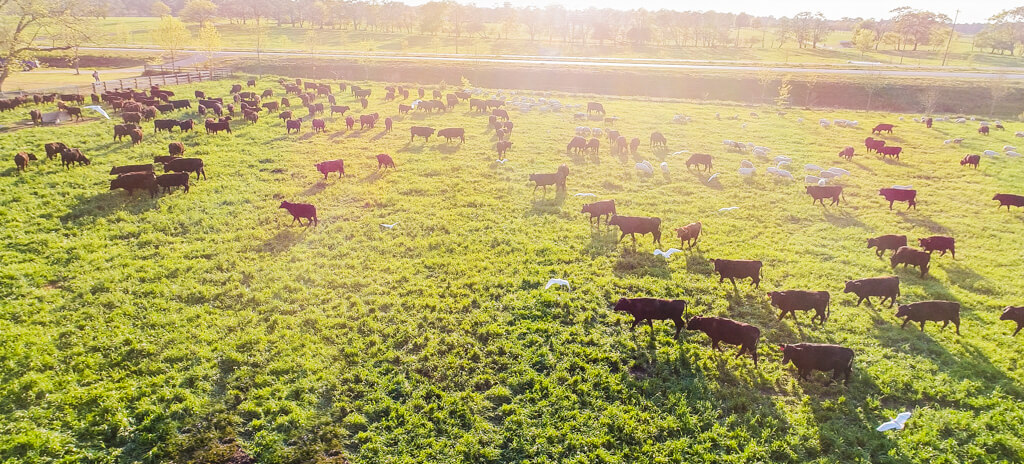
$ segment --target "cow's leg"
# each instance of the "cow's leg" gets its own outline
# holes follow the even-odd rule
[[[956,331],[955,331],[957,335],[960,335],[959,331],[959,327],[960,323],[959,319],[953,321],[954,325],[955,325]]]
[[[623,231],[620,236],[620,237],[617,242],[619,244],[626,234],[624,231]]]
[[[676,330],[675,334],[674,339],[678,339],[679,336],[681,331],[685,324],[681,317],[676,316],[674,319]]]
[[[925,321],[921,321],[920,324],[920,328],[922,332],[924,331]]]
[[[904,321],[902,325],[901,324],[901,329],[904,329],[906,325],[910,322],[910,319],[908,318],[905,320]]]
[[[632,324],[631,325],[631,331],[634,331],[636,326],[641,322],[641,320],[636,318],[635,318]]]
[[[786,310],[782,310],[779,315],[778,320],[781,321],[784,317],[787,312]]]
[[[893,206],[894,200],[890,200],[890,210],[894,209],[893,208]]]

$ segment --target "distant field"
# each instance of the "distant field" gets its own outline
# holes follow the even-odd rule
[[[739,106],[687,104],[577,95],[527,95],[580,105],[599,97],[616,123],[574,121],[572,112],[512,112],[514,145],[504,165],[496,163],[486,116],[469,112],[465,102],[450,114],[399,116],[379,83],[362,83],[373,90],[367,111],[395,118],[394,132],[345,130],[342,118],[327,118],[328,133],[287,135],[280,119],[265,112],[255,126],[236,119],[232,134],[156,134],[147,122],[142,145],[111,141],[113,120],[3,132],[0,145],[8,164],[0,173],[0,424],[0,455],[8,462],[223,462],[239,448],[262,463],[341,462],[339,454],[354,463],[661,462],[1019,462],[1024,460],[1024,350],[1010,323],[997,321],[1004,305],[1023,305],[1024,210],[997,211],[994,193],[1023,193],[1024,159],[985,156],[978,171],[958,165],[963,154],[1022,143],[1013,135],[1024,123],[1006,122],[1007,130],[980,137],[975,124],[937,123],[933,130],[887,113],[754,109]],[[630,332],[630,318],[609,309],[620,296],[684,299],[694,313],[727,316],[762,328],[759,367],[732,347],[716,354],[703,334],[684,331],[677,342],[665,321]],[[205,159],[208,180],[193,181],[191,192],[157,196],[108,190],[110,166],[149,162],[173,141],[185,142],[188,155]],[[933,298],[963,303],[961,337],[934,324],[901,330],[892,308],[862,305],[841,290],[846,279],[895,274],[901,276],[901,304]],[[671,229],[700,219],[706,232],[695,250],[664,259],[653,256],[650,236],[617,244],[618,232],[588,226],[577,192],[615,200],[620,214],[662,218],[662,249],[679,245]],[[723,139],[755,142],[794,159],[790,169],[801,178],[805,162],[848,169],[842,206],[813,206],[801,182],[776,181],[764,172],[773,162],[725,149]],[[850,386],[824,386],[824,374],[800,382],[792,365],[782,367],[777,344],[800,341],[844,344],[857,352]],[[930,277],[891,267],[865,247],[865,238],[889,233],[918,237],[947,233],[957,239],[957,258],[933,256]],[[777,318],[764,293],[782,288],[831,291],[831,320],[823,327]],[[611,156],[605,142],[598,156],[566,156],[563,148],[579,124],[618,130],[643,141],[636,156]],[[93,165],[63,170],[57,161],[40,161],[19,174],[9,160],[20,149],[43,155],[42,145],[55,140],[83,149]],[[759,259],[765,262],[761,288],[717,282],[708,258]],[[897,123],[895,134],[882,137],[905,148],[899,163],[864,154],[862,141],[879,122]],[[888,209],[877,188],[909,183],[919,190],[918,210]],[[466,144],[407,139],[412,125],[467,128]],[[529,173],[552,172],[562,163],[569,167],[568,194],[534,192]],[[316,204],[320,226],[299,228],[279,206],[282,200]],[[705,184],[708,174],[687,170],[682,150],[712,154],[719,182]],[[170,88],[183,97],[198,89],[223,97],[233,80]],[[314,162],[344,158],[348,177],[323,179]],[[902,432],[878,433],[873,428],[907,409],[915,414]],[[820,128],[818,118],[859,120],[859,129]],[[667,135],[668,151],[651,151],[647,136],[657,130]],[[18,124],[30,108],[0,113],[0,126]],[[398,170],[376,171],[377,153],[391,153]],[[756,164],[757,175],[746,180],[735,172],[744,158]],[[633,165],[642,159],[655,163],[655,176],[641,178]],[[573,290],[542,288],[551,277],[568,279]],[[858,147],[852,163],[835,157],[845,144]],[[283,92],[276,78],[266,77],[256,88]],[[688,125],[671,123],[676,113],[694,118]],[[958,135],[967,138],[962,147],[942,142]],[[193,108],[170,116],[200,119]],[[358,107],[347,91],[337,103]]]
[[[83,68],[80,75],[75,75],[74,70],[54,70],[49,67],[35,71],[15,73],[4,82],[3,87],[5,91],[29,90],[78,85],[86,85],[93,82],[92,68],[87,70]],[[128,77],[138,76],[142,72],[128,72],[120,70],[101,70],[100,75],[101,80],[111,80]]]
[[[371,32],[343,29],[316,29],[318,36],[317,48],[321,51],[341,50],[360,52],[402,52],[562,56],[593,56],[635,58],[747,61],[759,62],[843,64],[852,61],[871,61],[888,64],[941,65],[944,47],[921,46],[918,51],[900,51],[881,49],[862,55],[858,50],[843,48],[838,43],[850,39],[852,34],[847,31],[832,33],[820,49],[799,49],[792,39],[781,48],[772,48],[772,31],[767,32],[763,49],[759,42],[756,46],[704,48],[700,47],[648,46],[592,42],[585,45],[578,43],[565,43],[556,38],[549,40],[547,36],[537,36],[535,41],[530,40],[524,29],[506,39],[461,37],[458,41],[443,34],[435,36],[418,34]],[[158,18],[109,18],[95,21],[97,29],[104,32],[97,41],[97,45],[110,46],[153,45],[152,32],[158,23]],[[991,54],[971,49],[973,37],[962,36],[953,42],[947,65],[963,67],[987,67],[1024,66],[1021,57]],[[306,51],[305,37],[310,28],[271,25],[267,29],[267,39],[263,48]],[[217,24],[226,48],[255,49],[250,25],[222,22]],[[740,43],[746,43],[747,38],[762,38],[762,31],[744,28],[740,33]],[[191,24],[192,37],[198,36],[198,25]]]

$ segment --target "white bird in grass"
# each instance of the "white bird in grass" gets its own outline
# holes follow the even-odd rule
[[[576,197],[596,197],[596,195],[592,193],[577,193],[573,195]]]
[[[739,209],[739,207],[737,206],[735,206],[731,207],[720,208],[718,211],[719,212],[724,212],[731,211]]]
[[[876,430],[882,432],[890,430],[902,430],[906,421],[913,415],[909,412],[904,412],[897,415],[896,417],[889,421],[880,425]]]
[[[815,164],[806,164],[804,167],[805,170],[810,171],[822,171],[823,169],[819,166]]]
[[[717,178],[719,174],[720,173],[716,173],[712,175],[707,179],[706,183],[710,183],[714,182]]]
[[[755,173],[756,169],[757,168],[751,167],[742,167],[738,169],[739,174],[743,176],[751,176]]]
[[[391,224],[380,224],[380,226],[384,229],[390,230],[394,228],[397,224],[398,226],[398,222]]]
[[[111,119],[107,113],[99,106],[83,106],[83,108],[93,110],[99,113],[107,119]]]
[[[662,162],[660,165],[662,172],[667,175],[670,173],[669,168],[667,162]]]
[[[912,185],[895,185],[890,188],[904,190],[911,190],[913,189]]]
[[[672,255],[672,254],[683,251],[675,248],[670,248],[667,250],[663,251],[659,249],[657,249],[652,253],[657,256],[661,256],[667,259]]]
[[[554,285],[564,286],[571,290],[571,285],[567,280],[561,279],[552,278],[546,283],[545,289],[547,289]]]
[[[497,159],[494,161],[500,164],[504,165],[507,160],[508,159]]]

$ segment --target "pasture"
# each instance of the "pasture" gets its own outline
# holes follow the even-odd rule
[[[395,118],[394,129],[345,130],[342,116],[327,119],[326,133],[314,134],[307,118],[300,133],[287,135],[282,121],[264,111],[255,125],[235,117],[232,134],[154,133],[149,122],[141,145],[111,141],[113,121],[87,113],[87,122],[6,131],[0,141],[7,165],[0,169],[0,452],[5,462],[224,462],[245,454],[262,463],[565,462],[1011,462],[1024,460],[1022,341],[999,316],[1004,306],[1023,304],[1024,210],[996,210],[995,193],[1023,193],[1024,159],[983,156],[979,170],[959,166],[963,154],[1021,144],[1018,121],[986,137],[976,133],[977,123],[936,122],[932,130],[896,114],[766,108],[552,94],[565,105],[601,101],[615,122],[573,120],[573,112],[510,111],[515,127],[507,163],[497,163],[487,117],[461,103],[451,113],[397,115],[397,102],[384,102],[383,82],[357,83],[373,90],[367,111],[333,84],[340,105]],[[684,330],[677,342],[671,322],[628,330],[633,318],[610,309],[621,296],[687,300],[687,315],[720,315],[760,327],[759,367],[729,344],[716,354],[705,335]],[[111,166],[150,162],[174,141],[185,142],[187,156],[204,158],[208,180],[192,181],[191,191],[157,195],[108,190]],[[938,298],[962,303],[961,337],[930,323],[923,333],[895,318],[895,307],[861,304],[843,290],[844,280],[895,274],[902,280],[899,304]],[[581,204],[614,198],[619,215],[661,217],[662,249],[680,246],[672,229],[700,220],[705,228],[695,249],[666,258],[654,256],[650,235],[616,244],[618,230],[589,226]],[[856,351],[850,385],[825,385],[824,373],[800,382],[792,365],[782,366],[779,343],[836,343]],[[956,237],[957,257],[933,255],[929,276],[891,266],[865,247],[866,238],[884,234]],[[786,289],[827,290],[832,294],[831,317],[823,327],[811,324],[807,313],[780,321],[765,292]],[[566,144],[580,125],[614,129],[643,141],[637,155],[612,156],[605,137],[598,155],[565,155]],[[844,168],[844,201],[837,206],[813,205],[802,183],[805,163]],[[763,260],[761,289],[718,282],[710,258]],[[723,146],[723,139],[757,143],[792,159],[793,183],[764,172],[773,162]],[[864,153],[863,139],[882,121],[897,125],[883,140],[904,147],[899,163]],[[46,159],[41,145],[55,140],[83,150],[93,164],[66,170]],[[567,194],[535,192],[528,174],[553,172],[563,163],[570,169]],[[408,138],[413,126],[466,127],[466,144]],[[918,190],[918,209],[889,208],[877,189],[899,184]],[[320,214],[318,227],[292,226],[281,201],[313,203]],[[683,151],[712,154],[717,181],[686,167]],[[223,97],[238,79],[170,88],[190,100],[195,89]],[[347,176],[324,179],[313,164],[343,158]],[[905,430],[881,433],[875,427],[904,411],[914,412]],[[41,158],[19,174],[10,158],[23,149]],[[0,125],[11,126],[26,118],[31,105],[0,114]],[[859,120],[859,128],[819,127],[818,118]],[[669,148],[655,151],[647,144],[653,130],[665,134]],[[379,152],[393,156],[397,170],[376,170]],[[284,93],[276,78],[264,78],[254,89]],[[641,176],[634,166],[643,159],[655,164],[654,176]],[[745,158],[758,168],[750,179],[736,173]],[[550,278],[567,279],[573,288],[543,288]],[[848,144],[857,150],[851,162],[835,155]],[[171,116],[202,121],[193,108]],[[677,113],[693,118],[686,125],[672,122]],[[942,144],[962,135],[963,145]]]

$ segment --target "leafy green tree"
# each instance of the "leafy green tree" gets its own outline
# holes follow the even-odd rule
[[[213,24],[208,24],[201,27],[198,33],[198,38],[200,49],[206,54],[208,59],[212,60],[215,54],[222,49],[222,42],[220,33]]]
[[[875,32],[868,29],[858,29],[853,38],[853,44],[861,53],[862,58],[865,53],[871,50],[874,46],[876,42]]]
[[[151,4],[150,11],[153,17],[159,17],[157,18],[171,14],[171,8],[160,0],[155,1]]]
[[[55,0],[0,0],[0,54],[0,90],[10,75],[21,70],[21,61],[29,57],[34,52],[72,49],[72,45],[63,44],[46,47],[38,45],[36,39],[43,35],[57,36],[60,31],[66,29],[82,30],[80,10],[75,3]]]
[[[209,0],[189,0],[179,14],[180,17],[186,21],[198,23],[202,27],[215,18],[218,8],[214,3]]]
[[[184,48],[191,41],[191,35],[187,28],[179,19],[169,16],[163,16],[159,24],[153,34],[154,39],[159,46],[171,54],[171,64],[176,61],[175,54]]]

